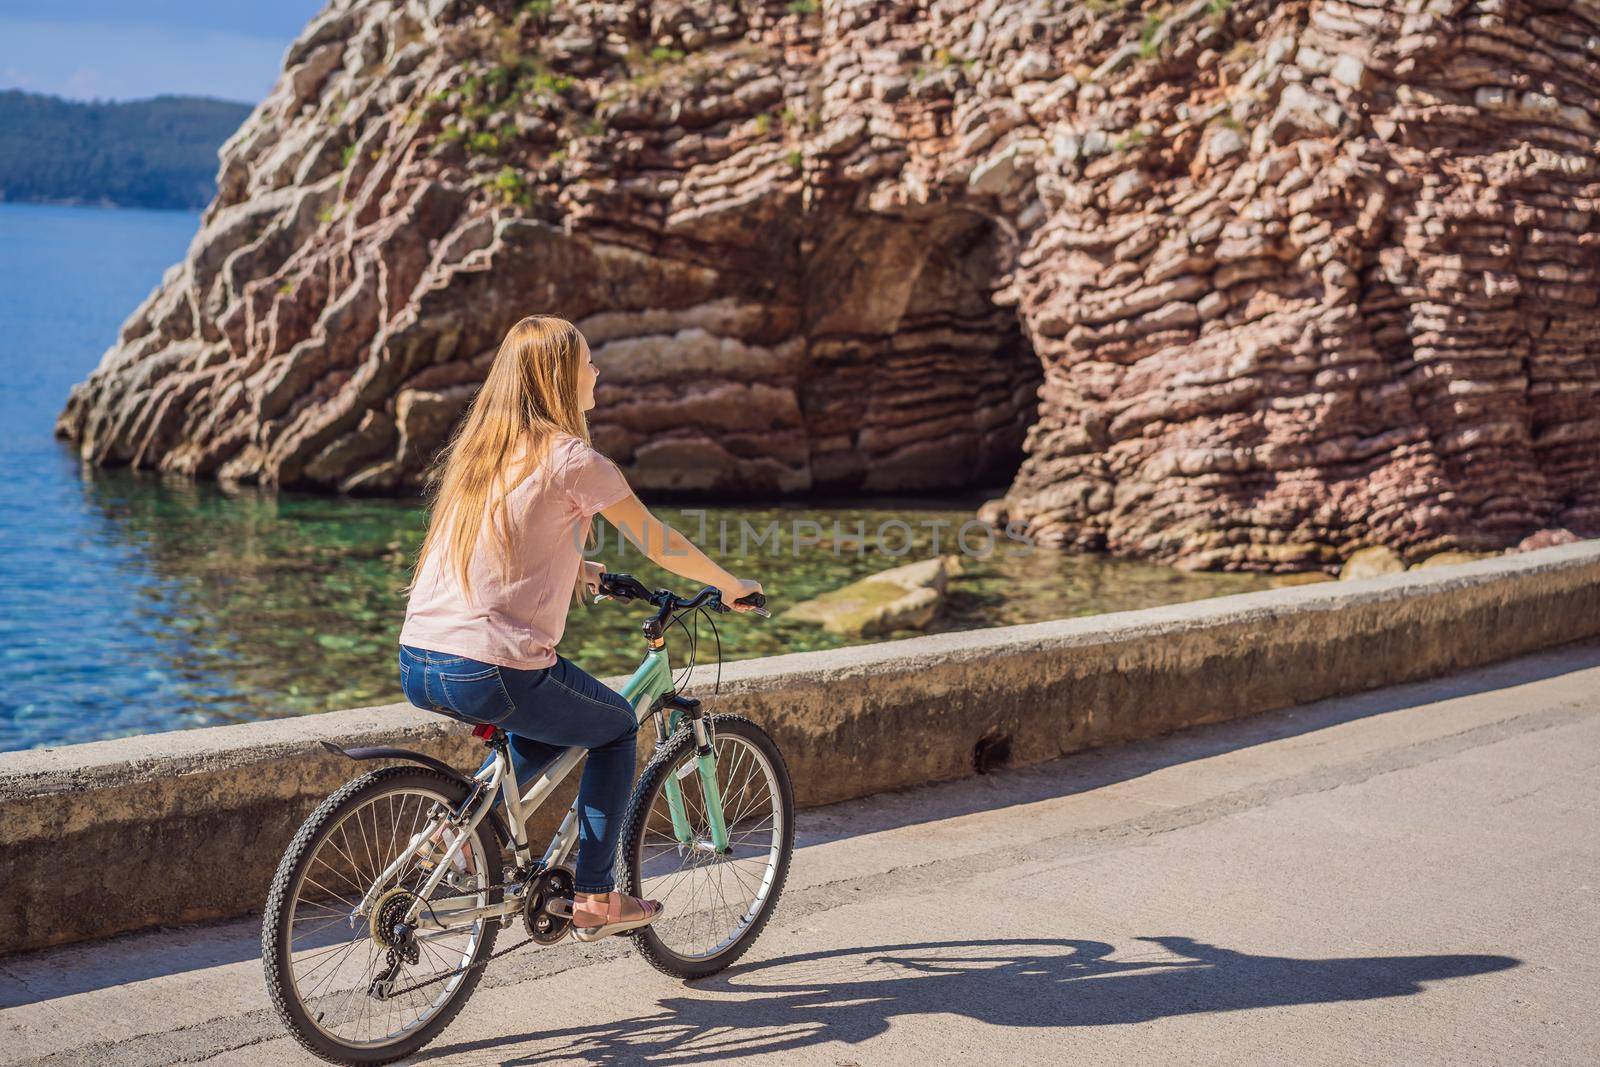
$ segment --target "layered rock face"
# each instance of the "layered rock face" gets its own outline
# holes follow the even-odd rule
[[[1363,544],[1383,543],[1414,559],[1444,548],[1499,548],[1546,524],[1600,534],[1600,354],[1596,347],[1595,106],[1600,45],[1595,5],[1502,2],[1346,3],[1328,1],[1267,8],[1247,42],[1233,34],[1246,10],[1187,34],[1179,21],[1204,22],[1219,5],[1188,5],[1143,39],[1146,55],[1166,32],[1174,47],[1143,66],[1126,48],[1102,61],[1088,90],[1098,105],[1054,132],[1059,156],[1076,158],[1055,189],[1073,222],[1024,253],[1017,286],[1048,375],[1028,459],[1007,500],[1044,538],[1175,559],[1190,566],[1327,566]]]
[[[1361,545],[1385,543],[1407,556],[1504,546],[1545,525],[1600,535],[1600,364],[1595,297],[1600,8],[1586,3],[1201,0],[1171,5],[796,0],[745,5],[336,3],[290,49],[280,84],[223,150],[218,194],[189,253],[139,309],[57,422],[87,458],[245,481],[366,493],[412,490],[474,391],[506,328],[526,313],[559,313],[580,325],[602,369],[594,436],[642,488],[765,493],[931,489],[1014,482],[989,515],[1019,521],[1042,543],[1103,549],[1205,567],[1287,570],[1335,565]]]

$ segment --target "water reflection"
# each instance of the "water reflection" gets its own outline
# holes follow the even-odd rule
[[[0,695],[0,750],[399,701],[394,659],[409,563],[425,532],[421,502],[235,490],[142,472],[85,470],[74,482],[82,500],[57,502],[48,513],[83,515],[31,539],[35,565],[13,559],[0,596],[12,611],[5,655],[28,661]],[[760,578],[777,609],[902,562],[954,549],[953,535],[972,514],[971,507],[897,506],[654,509],[687,532],[736,571]],[[1264,587],[1261,576],[1181,573],[1163,567],[1041,550],[1023,554],[1003,541],[986,559],[969,557],[933,630],[959,630],[1150,606]],[[610,603],[572,610],[561,651],[600,675],[625,673],[638,662],[641,609]],[[764,622],[743,617],[718,620],[726,660],[843,645],[845,640],[779,617]],[[602,550],[597,557],[654,585],[688,586],[651,564],[601,522]],[[764,540],[738,537],[741,521],[767,535]],[[710,632],[702,627],[702,658],[711,655]]]

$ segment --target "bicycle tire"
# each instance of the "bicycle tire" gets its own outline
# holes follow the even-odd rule
[[[743,931],[730,944],[709,956],[686,956],[670,947],[653,924],[630,934],[640,955],[661,972],[681,979],[702,978],[720,972],[741,957],[753,944],[772,915],[784,887],[792,856],[794,835],[792,783],[782,753],[761,726],[743,716],[725,714],[708,716],[715,743],[725,736],[734,736],[758,749],[770,765],[777,787],[772,795],[783,823],[778,834],[777,855],[768,891]],[[619,883],[629,895],[640,896],[642,857],[651,808],[667,777],[685,758],[694,759],[695,745],[691,731],[687,727],[676,732],[653,756],[636,785],[622,829]],[[671,921],[674,917],[667,913],[658,923]]]
[[[285,908],[292,908],[302,879],[321,845],[348,814],[359,812],[367,803],[408,788],[429,790],[458,805],[468,792],[461,783],[437,771],[412,765],[386,767],[352,780],[330,795],[305,819],[280,861],[267,896],[262,925],[262,955],[268,991],[275,1011],[298,1043],[312,1053],[328,1061],[353,1067],[391,1063],[411,1055],[431,1042],[458,1015],[483,975],[483,967],[473,966],[450,992],[450,998],[414,1034],[388,1045],[366,1046],[348,1044],[327,1033],[313,1021],[289,974],[291,920]],[[501,842],[493,820],[486,815],[469,840],[484,864],[482,873],[490,887],[501,881]],[[497,920],[484,920],[471,962],[481,964],[491,954],[501,923]],[[488,890],[490,903],[500,899],[500,890]]]

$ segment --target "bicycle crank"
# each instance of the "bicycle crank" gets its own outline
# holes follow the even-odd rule
[[[560,941],[567,933],[571,925],[572,902],[574,890],[574,872],[567,867],[555,867],[540,875],[527,895],[524,911],[524,925],[533,941],[542,945],[552,945]]]

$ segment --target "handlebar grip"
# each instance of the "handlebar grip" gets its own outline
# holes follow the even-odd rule
[[[624,573],[602,572],[599,583],[601,593],[622,600],[641,599],[646,600],[650,599],[650,592],[634,577]]]
[[[759,608],[764,608],[766,604],[766,598],[764,594],[760,592],[755,592],[740,598],[734,601],[735,604]]]

